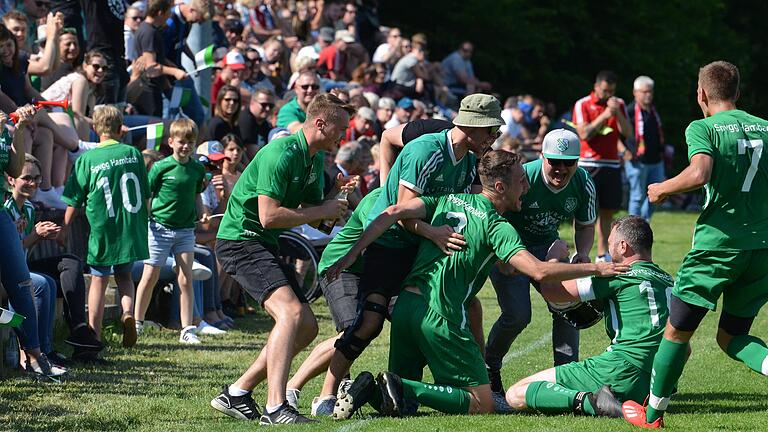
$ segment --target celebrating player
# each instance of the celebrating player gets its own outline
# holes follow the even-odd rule
[[[650,428],[663,427],[663,415],[668,406],[670,396],[683,370],[689,342],[708,310],[715,310],[719,297],[723,295],[723,305],[716,339],[718,344],[731,358],[743,362],[751,369],[768,376],[768,350],[764,341],[749,334],[754,318],[768,299],[768,203],[768,166],[761,160],[764,142],[768,141],[768,122],[736,108],[739,91],[739,71],[735,65],[722,61],[717,61],[700,68],[698,78],[697,100],[705,118],[691,122],[685,133],[690,163],[679,175],[662,183],[649,185],[648,194],[650,203],[660,203],[669,196],[705,187],[707,201],[695,227],[692,248],[683,260],[672,293],[669,318],[662,341],[653,363],[653,380],[647,407],[633,401],[624,402],[623,415],[630,424]]]

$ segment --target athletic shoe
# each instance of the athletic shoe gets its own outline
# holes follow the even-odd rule
[[[343,378],[340,383],[338,388],[336,396],[338,400],[340,394],[348,392],[349,388],[350,388],[354,381],[350,378],[346,377],[348,378]]]
[[[197,336],[194,331],[198,328],[195,326],[188,326],[181,329],[180,335],[179,342],[183,344],[196,345],[201,344],[201,340]]]
[[[299,399],[301,391],[297,389],[286,389],[286,399],[289,405],[298,411],[298,407]]]
[[[496,413],[505,414],[513,413],[515,412],[507,402],[504,393],[492,392],[492,397],[494,404],[494,409]]]
[[[82,325],[71,331],[69,336],[64,342],[76,348],[87,348],[99,351],[103,348],[103,344],[97,339],[93,330],[87,325]]]
[[[219,335],[226,334],[227,332],[212,325],[211,325],[204,320],[203,319],[197,327],[196,333],[202,335]]]
[[[67,204],[61,201],[61,197],[54,189],[50,189],[46,190],[38,189],[32,201],[37,202],[45,208],[63,210],[67,208]]]
[[[70,358],[74,362],[105,367],[105,366],[109,366],[113,363],[98,356],[100,350],[92,350],[85,348],[76,347],[72,354]]]
[[[136,343],[138,335],[137,333],[136,322],[132,315],[128,314],[123,314],[122,321],[123,327],[123,331],[122,346],[128,348],[133,347]]]
[[[487,371],[492,392],[500,394],[504,397],[504,388],[501,376],[500,370],[493,370],[487,366]]]
[[[36,361],[28,356],[26,360],[25,369],[28,372],[51,380],[55,382],[60,382],[61,377],[66,374],[66,370],[60,367],[51,364],[45,355],[41,354]]]
[[[359,374],[347,389],[344,389],[340,386],[333,412],[333,418],[336,420],[348,419],[361,407],[370,400],[376,389],[373,376],[370,372],[364,371]]]
[[[330,395],[322,397],[314,397],[311,408],[311,414],[314,416],[332,416],[337,399],[335,396]]]
[[[293,424],[316,423],[316,421],[308,418],[300,414],[296,409],[289,405],[285,400],[279,409],[272,413],[267,413],[266,408],[260,418],[260,425],[280,425]]]
[[[400,377],[393,373],[384,371],[380,373],[376,378],[377,383],[382,395],[381,413],[386,416],[397,417],[401,417],[403,413],[405,405],[402,383]]]
[[[212,271],[207,267],[197,261],[193,261],[192,272],[192,277],[193,281],[204,281],[210,279],[212,276]],[[172,268],[174,272],[178,273],[179,269],[175,259],[174,259]]]
[[[52,351],[46,354],[47,359],[48,359],[52,366],[55,366],[65,370],[71,365],[71,361],[60,353],[56,351]]]
[[[246,420],[257,420],[261,409],[252,397],[252,391],[240,396],[233,396],[229,394],[228,387],[226,384],[222,389],[222,391],[216,398],[212,399],[210,403],[211,407],[224,414],[237,419]]]
[[[596,416],[601,416],[615,418],[622,418],[622,404],[616,397],[609,385],[603,385],[600,389],[595,392],[587,394],[587,397],[595,412]]]
[[[663,417],[660,417],[651,423],[647,423],[646,411],[646,407],[637,403],[637,402],[631,400],[623,403],[622,406],[622,414],[624,419],[632,425],[644,428],[663,428],[664,426]]]

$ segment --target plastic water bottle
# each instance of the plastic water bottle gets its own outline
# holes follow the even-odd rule
[[[4,346],[3,360],[5,369],[10,370],[14,370],[18,368],[20,363],[20,358],[19,347],[17,339],[15,335],[11,332],[6,332],[6,334],[0,336],[6,338],[6,343]]]
[[[326,219],[321,221],[317,228],[320,231],[326,234],[330,235],[336,223],[337,219],[335,218],[333,219]],[[335,200],[346,200],[348,195],[347,192],[342,191],[336,195]]]

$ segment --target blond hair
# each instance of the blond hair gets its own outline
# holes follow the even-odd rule
[[[196,142],[198,137],[198,126],[191,119],[185,118],[180,118],[171,123],[169,131],[169,138],[173,138]]]
[[[210,0],[191,0],[189,6],[195,9],[200,12],[203,21],[208,21],[211,17],[212,5]]]
[[[99,136],[106,136],[112,138],[118,138],[123,124],[123,116],[121,111],[114,105],[105,105],[94,111],[93,119],[93,128]]]
[[[356,113],[356,109],[352,106],[345,103],[335,95],[328,93],[316,95],[307,108],[306,115],[308,122],[318,118],[328,121],[335,119],[344,111],[351,116]]]

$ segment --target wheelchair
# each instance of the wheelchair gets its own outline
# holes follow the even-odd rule
[[[281,233],[278,240],[279,252],[281,259],[295,270],[298,283],[308,302],[313,302],[322,296],[318,267],[320,257],[324,249],[341,227],[335,227],[330,235],[321,232],[308,225],[303,225]]]

